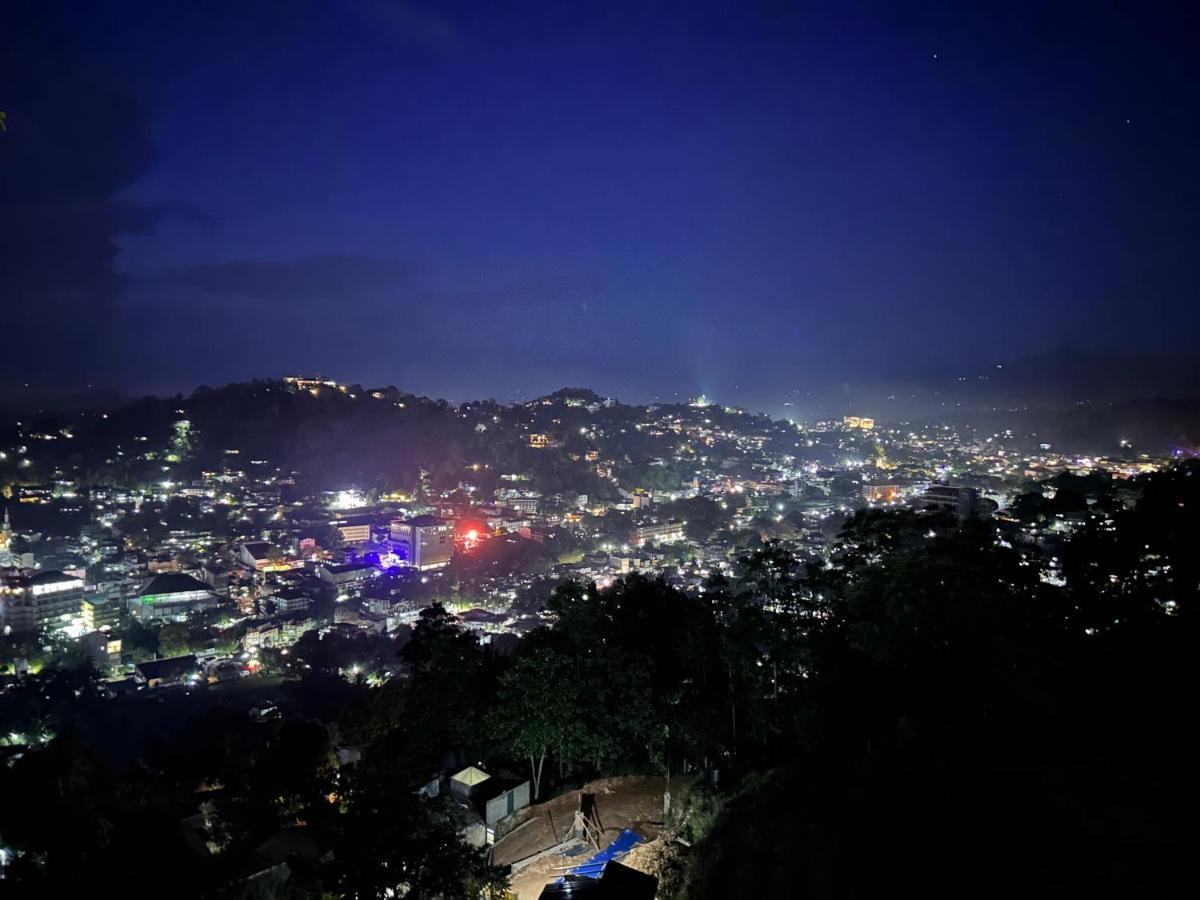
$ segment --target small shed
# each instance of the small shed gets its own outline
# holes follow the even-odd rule
[[[519,784],[508,786],[487,800],[485,808],[485,820],[489,828],[494,828],[499,821],[518,810],[530,805],[530,783],[527,779]]]
[[[477,795],[491,776],[477,767],[470,766],[451,776],[450,781],[450,790],[453,795],[463,800],[469,800]]]

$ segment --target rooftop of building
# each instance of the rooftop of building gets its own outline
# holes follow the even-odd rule
[[[431,515],[422,515],[404,520],[399,524],[417,527],[430,527],[449,524],[447,520]]]
[[[183,656],[154,660],[143,661],[135,666],[135,670],[147,679],[167,678],[196,670],[197,664],[197,657],[193,654],[188,654]]]
[[[353,563],[335,564],[324,564],[323,568],[331,574],[340,574],[367,570],[371,570],[376,568],[373,564],[364,562],[351,562]],[[277,592],[282,595],[285,592]]]
[[[209,591],[211,587],[192,576],[185,573],[162,573],[157,575],[146,584],[139,593],[139,596],[158,596],[162,595],[188,593],[200,591]]]
[[[53,570],[41,572],[28,576],[27,584],[34,585],[39,585],[77,581],[81,581],[77,575],[71,575],[61,571]]]

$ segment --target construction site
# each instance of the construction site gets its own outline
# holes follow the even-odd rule
[[[565,897],[627,897],[631,900],[651,900],[656,897],[664,838],[667,785],[662,777],[627,776],[601,779],[519,811],[492,848],[492,863],[511,868],[510,889],[516,900]]]

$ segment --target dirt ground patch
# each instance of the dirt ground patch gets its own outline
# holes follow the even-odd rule
[[[622,861],[624,865],[659,879],[660,891],[665,883],[675,883],[682,877],[684,866],[684,847],[672,840],[670,834],[664,834],[651,841],[636,845]]]
[[[597,812],[603,831],[602,847],[626,828],[632,828],[648,839],[656,838],[663,828],[663,793],[666,779],[649,776],[627,776],[598,780],[522,811],[521,823],[497,842],[493,849],[493,862],[498,865],[509,865],[556,845],[564,839],[571,828],[581,792],[595,794]],[[511,888],[519,900],[537,898],[544,886],[561,875],[566,867],[581,863],[595,851],[589,850],[573,857],[551,854],[515,872],[511,880]]]

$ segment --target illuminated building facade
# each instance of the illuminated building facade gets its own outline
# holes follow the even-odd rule
[[[843,416],[843,426],[849,429],[866,430],[871,430],[875,428],[875,420],[869,417],[853,416]]]
[[[921,504],[927,508],[931,507],[950,511],[956,514],[960,520],[991,515],[997,509],[997,504],[989,498],[982,497],[976,488],[951,486],[943,484],[931,484],[921,498]]]
[[[639,547],[649,544],[675,543],[685,538],[684,523],[679,521],[669,521],[660,523],[639,525],[631,530],[629,536],[629,545]]]
[[[116,627],[120,620],[120,604],[118,600],[92,596],[85,596],[82,602],[81,611],[83,627],[89,631],[94,631],[104,627]]]
[[[369,522],[363,523],[349,523],[336,526],[340,534],[343,541],[348,544],[360,544],[369,542],[371,538],[371,526]]]
[[[877,503],[890,503],[894,502],[899,498],[900,492],[900,486],[897,484],[869,484],[863,486],[863,496],[868,502]]]
[[[27,575],[19,575],[7,578],[0,584],[0,626],[5,632],[24,633],[55,630],[69,625],[82,614],[83,582],[81,578],[56,571]]]
[[[419,516],[408,520],[396,521],[391,524],[391,535],[395,552],[412,567],[422,570],[438,568],[448,564],[453,553],[454,541],[454,527],[451,521],[433,516]]]
[[[155,576],[130,603],[130,611],[140,621],[185,622],[193,615],[213,609],[217,606],[218,598],[208,585],[189,575],[180,573],[168,573]]]
[[[12,530],[8,510],[6,506],[4,517],[3,524],[0,528],[0,568],[13,567],[16,563],[11,548]]]

